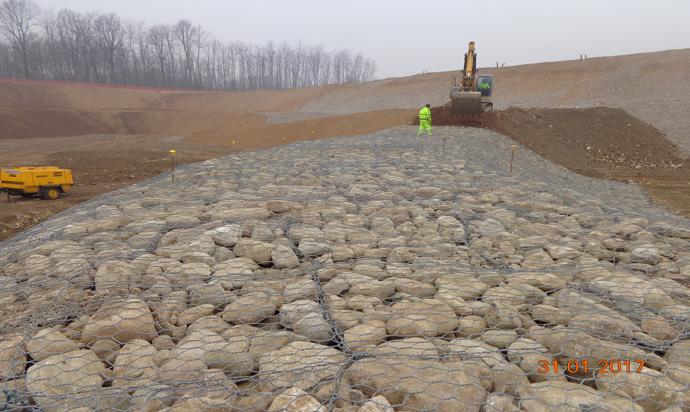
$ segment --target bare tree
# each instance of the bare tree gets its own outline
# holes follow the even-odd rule
[[[36,26],[38,17],[40,13],[39,7],[31,0],[5,0],[0,3],[0,33],[9,40],[12,47],[20,52],[24,78],[30,78],[29,63],[29,44],[32,33],[32,29]]]
[[[184,19],[179,21],[173,28],[174,33],[182,48],[184,59],[185,77],[191,87],[194,77],[194,65],[196,52],[195,49],[198,43],[198,38],[200,35],[200,29],[192,25],[191,21]]]
[[[360,54],[353,54],[345,50],[334,54],[327,51],[321,46],[309,47],[300,44],[293,46],[283,43],[276,47],[272,42],[262,45],[252,45],[239,42],[222,43],[188,20],[181,20],[173,26],[161,24],[150,27],[141,22],[125,21],[115,14],[81,13],[66,9],[56,13],[49,11],[42,14],[40,29],[36,27],[38,9],[28,0],[0,0],[0,9],[5,22],[24,21],[23,25],[4,25],[12,30],[0,32],[8,39],[5,43],[0,36],[0,76],[117,83],[212,90],[246,90],[313,86],[333,83],[360,82],[374,79],[376,64]],[[17,15],[16,10],[25,10],[19,15],[31,17],[17,20],[6,17]]]
[[[155,55],[155,59],[157,64],[157,85],[166,85],[168,81],[168,76],[173,74],[169,67],[169,58],[166,41],[167,37],[168,27],[164,25],[155,25],[149,30],[148,37],[148,41]]]
[[[114,14],[108,14],[97,17],[94,22],[94,27],[96,39],[103,58],[107,66],[107,76],[109,82],[116,82],[116,56],[123,46],[124,42],[124,31],[119,17]]]

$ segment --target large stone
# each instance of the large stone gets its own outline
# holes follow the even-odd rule
[[[326,343],[332,339],[332,329],[330,325],[323,316],[322,313],[311,312],[306,314],[293,324],[293,329],[296,334],[303,336],[315,342]]]
[[[214,240],[215,244],[222,246],[229,247],[233,247],[242,237],[242,227],[238,225],[233,224],[217,227],[205,233],[209,236]]]
[[[687,390],[687,386],[673,380],[661,372],[644,367],[637,374],[638,364],[631,365],[631,373],[625,372],[627,366],[621,365],[623,373],[599,373],[596,378],[596,385],[599,390],[608,393],[613,393],[634,399],[636,403],[643,407],[645,411],[655,411],[672,407],[680,407],[684,409],[690,407],[690,395]],[[618,362],[611,360],[617,366],[612,366],[616,371]]]
[[[132,392],[138,388],[145,387],[154,383],[157,376],[158,367],[155,362],[156,348],[146,341],[142,340],[133,340],[125,345],[119,352],[115,360],[113,370],[114,374],[113,387],[132,388]]]
[[[402,278],[395,278],[395,288],[396,292],[402,293],[414,296],[421,298],[431,298],[436,294],[437,290],[435,286],[427,283],[417,281],[412,279]]]
[[[564,246],[553,245],[549,245],[545,247],[547,252],[553,260],[568,259],[576,259],[581,254],[575,249],[570,247]]]
[[[528,412],[549,412],[557,410],[567,412],[579,412],[596,408],[601,411],[612,412],[622,411],[643,412],[643,408],[632,401],[612,394],[601,393],[587,386],[569,382],[559,381],[550,381],[531,384],[518,389],[518,393],[521,399],[520,403],[523,409]]]
[[[3,380],[0,384],[0,405],[2,405],[4,409],[12,411],[17,410],[17,411],[22,410],[23,406],[30,404],[29,395],[27,392],[25,379],[19,378],[20,379],[8,380]]]
[[[630,259],[632,263],[642,263],[652,265],[656,265],[661,258],[661,254],[658,248],[654,247],[656,246],[645,244],[647,245],[641,245],[632,249],[630,253]]]
[[[208,330],[218,334],[222,334],[233,326],[223,320],[218,316],[205,316],[194,321],[187,329],[188,333],[195,330]],[[156,341],[154,340],[153,344],[155,347]]]
[[[520,409],[515,405],[514,400],[514,396],[510,395],[492,393],[488,396],[484,406],[485,411],[500,412],[520,412]]]
[[[132,394],[132,406],[134,410],[151,411],[159,411],[171,406],[175,399],[175,396],[168,385],[157,384],[138,389]]]
[[[586,332],[594,336],[606,339],[621,337],[629,340],[633,338],[635,332],[640,332],[639,327],[625,317],[614,312],[607,314],[603,314],[589,313],[575,316],[567,323],[570,327],[577,330]]]
[[[401,302],[394,304],[391,308],[391,316],[386,325],[386,329],[389,335],[393,336],[406,337],[414,336],[429,337],[437,336],[452,333],[458,324],[456,315],[452,308],[440,301],[432,299],[424,299],[416,302]]]
[[[94,279],[96,292],[103,294],[123,295],[139,288],[141,279],[141,274],[136,272],[130,264],[122,261],[107,261],[101,265],[96,272]]]
[[[317,257],[325,254],[330,252],[330,248],[327,243],[323,242],[319,242],[311,240],[302,240],[299,245],[299,250],[302,256],[309,257]]]
[[[318,384],[325,384],[331,382],[345,363],[345,355],[336,349],[310,342],[295,341],[280,349],[265,353],[260,359],[260,368],[259,377],[263,385],[267,388],[280,388],[295,387],[306,391]]]
[[[400,357],[421,358],[434,359],[438,358],[439,353],[435,345],[429,340],[417,337],[413,337],[402,339],[384,342],[374,348],[367,349],[366,351],[378,356],[385,357]]]
[[[563,325],[567,324],[572,317],[570,313],[552,306],[539,304],[541,305],[535,305],[530,307],[530,313],[533,320],[544,324],[553,325],[559,324]]]
[[[509,361],[518,365],[527,375],[528,379],[532,382],[541,382],[549,380],[566,380],[562,373],[562,367],[557,373],[550,368],[548,372],[544,372],[543,362],[551,363],[553,358],[549,350],[538,342],[525,338],[520,338],[508,346],[507,350],[507,354]]]
[[[344,339],[349,348],[352,350],[358,351],[370,346],[375,346],[383,342],[386,337],[386,332],[385,323],[381,321],[373,321],[367,324],[358,325],[345,331]]]
[[[202,304],[204,305],[195,306],[187,309],[180,313],[177,317],[177,322],[176,322],[178,326],[186,326],[203,317],[209,316],[213,314],[215,309],[214,305],[210,304]]]
[[[238,241],[233,250],[236,256],[248,258],[260,265],[265,265],[271,263],[271,255],[273,248],[272,244],[250,239],[242,239]]]
[[[286,390],[275,398],[270,405],[267,412],[325,412],[328,410],[314,398],[299,388],[294,387]]]
[[[670,296],[651,282],[636,276],[602,276],[594,279],[590,284],[593,289],[608,293],[614,298],[626,301],[632,304],[636,304],[659,310],[677,304]]]
[[[237,221],[241,221],[251,219],[264,220],[268,218],[271,212],[265,208],[251,207],[245,208],[224,208],[212,211],[212,220],[222,220],[230,222]]]
[[[317,302],[310,300],[301,300],[303,299],[281,305],[279,316],[280,322],[285,328],[293,328],[294,326],[299,320],[312,313],[321,314],[322,312],[321,307]]]
[[[225,306],[232,301],[235,297],[234,293],[224,289],[220,282],[215,283],[203,284],[196,284],[187,288],[189,295],[189,304],[193,306],[206,304],[210,304],[215,308],[219,309]]]
[[[76,350],[47,358],[30,367],[27,372],[26,381],[27,389],[37,405],[46,411],[63,411],[88,406],[93,402],[92,396],[100,390],[104,380],[103,377],[106,372],[105,366],[95,354],[88,350]]]
[[[0,342],[0,379],[12,379],[21,375],[22,375],[25,369],[27,360],[24,347],[23,339],[20,335],[15,337],[8,338]]]
[[[349,293],[351,295],[359,295],[376,297],[380,299],[385,299],[390,296],[395,292],[395,283],[388,281],[380,281],[366,277],[362,277],[362,279],[358,279],[352,283]]]
[[[600,339],[584,332],[568,328],[542,328],[537,326],[530,328],[527,337],[542,344],[555,356],[559,359],[572,359],[587,360],[590,365],[597,365],[600,360],[620,359],[643,360],[649,365],[658,368],[665,366],[666,362],[655,354],[646,352],[634,346],[609,340]]]
[[[233,302],[226,306],[223,312],[222,318],[226,321],[237,324],[240,323],[246,323],[251,324],[260,322],[275,314],[277,308],[271,297],[267,293],[255,292],[244,296],[240,297]]]
[[[385,397],[380,395],[372,398],[363,404],[356,412],[394,412],[393,408]]]
[[[209,369],[219,369],[232,376],[240,376],[250,374],[254,366],[249,353],[250,344],[248,339],[244,337],[235,337],[227,341],[221,336],[213,332],[206,330],[196,330],[187,334],[172,351],[176,359],[191,360],[200,360],[204,362]]]
[[[164,384],[174,386],[183,385],[186,383],[192,383],[200,381],[205,375],[207,371],[207,366],[202,360],[196,359],[171,359],[161,365],[159,369],[158,378],[159,381]]]
[[[479,335],[483,333],[487,330],[488,326],[487,322],[483,317],[475,315],[468,315],[470,316],[465,316],[458,319],[458,324],[456,334],[459,337],[474,337]]]
[[[84,328],[81,337],[81,341],[86,344],[91,343],[102,338],[109,338],[122,343],[128,342],[135,339],[142,339],[148,341],[153,340],[157,335],[153,317],[148,306],[144,301],[137,299],[127,299],[125,300],[116,300],[104,303],[102,307],[92,316]]]
[[[52,356],[68,352],[77,349],[77,343],[70,339],[62,333],[52,328],[47,328],[39,331],[33,335],[26,345],[28,351],[34,361],[40,361]]]
[[[492,303],[501,303],[510,306],[516,306],[524,304],[526,301],[525,295],[515,288],[503,286],[499,286],[490,289],[483,294],[482,299],[483,302]]]
[[[120,345],[112,340],[108,339],[101,339],[96,341],[91,344],[90,350],[94,352],[101,360],[108,363],[113,364],[118,354],[120,349]]]
[[[249,351],[251,357],[255,364],[258,365],[260,359],[264,354],[281,348],[293,341],[305,339],[291,332],[283,330],[275,331],[263,331],[259,330],[256,334],[252,335],[249,339],[251,345]]]
[[[500,330],[494,329],[485,331],[480,337],[481,341],[489,345],[503,349],[507,348],[507,347],[517,339],[518,335],[515,331],[511,330]]]
[[[317,295],[317,290],[313,280],[309,277],[305,276],[288,283],[283,292],[284,302],[288,303],[299,300],[309,300],[316,299]]]
[[[355,388],[370,396],[383,395],[390,403],[403,410],[417,411],[428,410],[443,412],[468,411],[479,411],[486,398],[486,393],[483,387],[474,381],[472,377],[465,372],[467,367],[458,362],[449,362],[443,363],[431,360],[402,360],[394,358],[367,358],[357,361],[348,368],[346,375]]]
[[[440,290],[434,295],[434,299],[442,302],[450,306],[455,312],[459,316],[464,316],[472,314],[472,309],[470,305],[462,298],[454,292],[447,290]]]
[[[491,389],[493,393],[500,394],[508,394],[517,397],[519,388],[528,385],[530,383],[525,373],[518,366],[511,363],[502,363],[493,366],[490,370],[491,379],[493,385]],[[471,365],[476,363],[470,362]]]
[[[494,302],[487,306],[485,313],[485,317],[488,324],[491,328],[508,329],[514,329],[522,327],[523,318],[520,315],[520,313],[513,309],[512,305],[500,302]]]
[[[214,398],[203,396],[192,396],[188,397],[177,399],[173,405],[169,408],[163,409],[170,412],[186,412],[190,411],[197,412],[224,412],[228,410],[227,400],[223,399]]]
[[[674,343],[666,352],[664,356],[665,360],[672,364],[675,363],[683,364],[690,367],[690,340],[685,339]]]
[[[300,263],[298,257],[290,247],[283,245],[277,245],[272,248],[271,253],[271,259],[276,269],[285,269],[298,267]]]
[[[439,277],[435,280],[435,284],[439,291],[447,290],[454,293],[458,296],[467,301],[475,300],[483,294],[490,287],[473,276],[461,275],[444,275]]]
[[[90,263],[84,259],[76,258],[58,262],[54,268],[54,274],[58,277],[65,280],[76,287],[89,288],[94,284],[94,271]]]
[[[508,277],[509,283],[525,283],[536,287],[546,292],[553,292],[565,288],[566,284],[565,280],[557,275],[549,273],[523,273]]]
[[[465,361],[476,361],[482,363],[491,368],[495,366],[507,363],[497,348],[482,342],[469,339],[458,338],[451,341],[448,345],[448,349],[451,359],[455,359]]]

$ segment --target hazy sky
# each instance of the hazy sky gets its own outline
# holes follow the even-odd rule
[[[378,78],[446,70],[459,69],[469,40],[477,41],[480,66],[490,66],[500,61],[510,65],[534,62],[579,58],[580,53],[599,56],[690,47],[690,0],[492,0],[474,1],[452,0],[173,0],[36,0],[42,7],[53,9],[70,8],[80,11],[114,12],[124,17],[149,23],[173,23],[184,17],[202,26],[221,40],[238,40],[261,44],[269,40],[322,45],[328,49],[348,49],[361,52],[378,62]]]

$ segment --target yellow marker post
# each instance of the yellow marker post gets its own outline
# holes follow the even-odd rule
[[[509,176],[512,176],[513,164],[515,152],[517,149],[517,145],[511,145],[511,158],[510,163]]]
[[[171,173],[172,181],[174,184],[175,180],[175,158],[177,154],[177,151],[174,149],[172,149],[168,152],[171,158]]]

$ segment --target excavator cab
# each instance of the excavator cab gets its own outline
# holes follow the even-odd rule
[[[481,106],[482,112],[487,112],[493,110],[493,106],[492,97],[494,86],[494,75],[483,74],[477,76],[477,91],[479,91],[481,95]]]
[[[477,89],[481,94],[482,97],[491,97],[493,90],[493,75],[479,75],[477,81]]]

